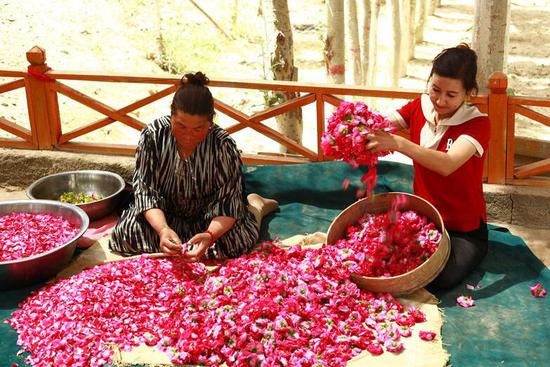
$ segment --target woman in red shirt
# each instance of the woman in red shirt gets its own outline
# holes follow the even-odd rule
[[[465,44],[461,44],[456,47],[445,49],[432,61],[433,65],[428,82],[428,93],[408,103],[390,116],[390,120],[399,128],[410,129],[411,141],[400,136],[383,132],[376,132],[368,135],[367,148],[377,151],[397,151],[411,158],[414,166],[414,192],[433,204],[441,214],[451,239],[451,255],[445,268],[431,285],[441,289],[450,288],[459,283],[480,263],[487,253],[488,243],[486,220],[486,208],[484,199],[482,182],[483,164],[490,136],[490,125],[488,117],[473,106],[467,104],[468,97],[476,94],[477,55]]]

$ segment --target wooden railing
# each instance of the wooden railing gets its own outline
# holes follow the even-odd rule
[[[142,129],[147,125],[128,114],[175,92],[180,81],[179,77],[165,76],[144,76],[53,71],[46,64],[45,50],[34,46],[26,55],[30,64],[26,72],[7,70],[0,70],[0,77],[8,77],[16,79],[0,85],[0,94],[21,88],[25,89],[30,125],[30,130],[0,116],[0,128],[16,136],[12,139],[0,138],[0,147],[35,149],[51,149],[112,154],[134,155],[135,145],[74,142],[75,139],[118,121],[136,130]],[[215,105],[216,111],[229,117],[236,122],[225,129],[231,134],[247,128],[252,129],[297,153],[292,155],[268,154],[242,155],[245,163],[266,164],[299,163],[329,160],[322,152],[320,145],[325,126],[325,104],[338,106],[342,96],[356,96],[393,99],[410,99],[421,95],[419,91],[339,85],[326,85],[292,82],[270,81],[250,81],[217,79],[210,82],[209,86],[223,88],[298,92],[301,96],[260,112],[249,115],[216,98]],[[550,185],[550,179],[536,176],[550,172],[549,159],[519,167],[514,167],[514,124],[517,113],[549,126],[549,118],[523,106],[550,106],[550,100],[524,97],[511,97],[506,94],[507,80],[503,73],[494,73],[489,80],[489,94],[476,97],[471,101],[490,117],[492,129],[485,170],[487,182],[501,184]],[[116,109],[65,84],[62,80],[126,83],[157,84],[166,85],[163,89],[122,108]],[[316,152],[285,136],[264,123],[267,119],[310,104],[316,104]],[[71,131],[62,131],[58,99],[59,93],[100,113],[106,117],[83,125]]]

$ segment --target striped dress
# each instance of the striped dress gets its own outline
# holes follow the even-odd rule
[[[206,254],[206,258],[233,258],[249,251],[258,239],[258,231],[253,214],[249,212],[243,194],[244,187],[241,158],[234,141],[225,130],[215,125],[210,130],[207,136],[187,159],[181,159],[177,150],[176,142],[171,132],[170,115],[156,120],[142,132],[136,153],[136,166],[133,180],[135,200],[128,209],[124,210],[112,234],[109,246],[111,250],[126,254],[160,252],[159,237],[144,217],[143,212],[152,208],[159,208],[163,210],[168,224],[184,242],[196,234],[205,231],[214,217],[221,216],[234,217],[236,221],[233,227],[221,237],[209,249]]]

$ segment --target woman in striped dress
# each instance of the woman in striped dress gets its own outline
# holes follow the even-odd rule
[[[134,190],[134,202],[122,214],[113,232],[109,245],[111,250],[124,254],[149,253],[161,251],[170,255],[180,254],[183,240],[188,243],[188,250],[184,255],[189,261],[197,261],[202,258],[233,258],[249,251],[257,241],[262,216],[277,208],[277,203],[254,194],[248,195],[249,207],[243,197],[242,161],[234,141],[227,132],[213,123],[214,109],[212,94],[206,86],[208,79],[202,72],[186,74],[171,104],[171,115],[157,119],[143,131],[136,151],[136,166],[133,180]]]

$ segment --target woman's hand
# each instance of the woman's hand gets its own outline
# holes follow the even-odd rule
[[[373,131],[367,135],[366,139],[367,139],[366,149],[374,152],[387,151],[397,151],[399,146],[399,142],[400,136],[385,132],[386,131]]]
[[[172,256],[179,255],[182,249],[182,242],[178,235],[171,228],[167,226],[162,229],[159,233],[160,241],[160,248],[162,252],[168,255]]]
[[[213,241],[212,235],[208,233],[198,233],[189,240],[188,243],[196,247],[191,251],[186,252],[183,256],[184,256],[184,260],[191,262],[196,262],[202,259],[206,252],[208,248],[212,245]]]

